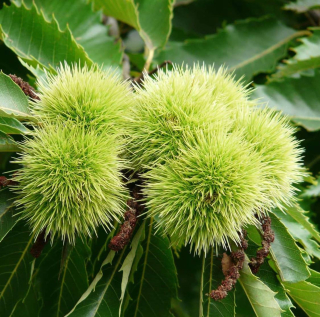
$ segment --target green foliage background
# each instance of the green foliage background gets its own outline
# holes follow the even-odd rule
[[[116,229],[107,235],[101,228],[98,236],[86,241],[79,240],[73,248],[59,241],[46,245],[41,257],[35,259],[28,253],[35,239],[24,222],[16,222],[16,211],[12,204],[13,194],[6,188],[0,190],[0,317],[120,316],[129,317],[204,316],[209,317],[252,316],[265,317],[286,316],[320,316],[320,235],[318,231],[320,221],[320,0],[282,0],[175,0],[41,0],[16,1],[1,4],[0,17],[0,168],[1,175],[14,169],[10,162],[19,149],[16,141],[28,132],[28,123],[34,121],[28,108],[28,100],[21,90],[7,75],[14,74],[23,78],[36,88],[36,78],[43,76],[45,71],[54,73],[60,62],[87,64],[97,64],[104,68],[113,67],[123,74],[124,78],[138,77],[145,67],[151,70],[166,60],[179,64],[192,64],[196,62],[226,66],[239,78],[244,76],[244,81],[256,88],[253,96],[288,115],[298,128],[297,135],[305,149],[304,163],[311,173],[300,187],[299,203],[287,209],[286,214],[274,209],[272,216],[272,225],[276,239],[271,248],[271,254],[255,277],[246,263],[236,288],[221,302],[214,301],[205,295],[220,284],[223,277],[220,259],[212,249],[205,257],[192,256],[187,247],[180,250],[171,250],[169,239],[153,231],[152,220],[140,220],[130,244],[121,252],[110,251],[107,246]],[[257,229],[249,227],[248,231],[249,241],[248,258],[253,255],[262,241]]]

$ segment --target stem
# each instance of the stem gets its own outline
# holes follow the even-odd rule
[[[167,66],[168,65],[172,65],[172,62],[168,60],[169,61],[165,61],[159,65],[154,69],[147,73],[149,74],[146,75],[151,76],[156,73],[162,68]],[[146,74],[144,73],[143,73],[138,77],[134,78],[133,80],[136,84],[141,85]]]
[[[154,49],[149,49],[148,52],[148,56],[146,62],[144,66],[144,70],[147,71],[149,71],[150,66],[154,56]]]
[[[120,251],[129,243],[137,223],[137,216],[143,212],[144,207],[139,201],[142,197],[140,193],[137,185],[135,185],[131,193],[132,198],[127,201],[128,209],[125,214],[125,221],[121,226],[119,232],[111,240],[108,246],[111,250],[116,251]]]

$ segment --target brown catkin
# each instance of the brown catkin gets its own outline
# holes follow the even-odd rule
[[[240,271],[243,267],[245,256],[244,250],[248,247],[248,243],[245,239],[246,231],[243,230],[241,241],[240,245],[242,245],[240,249],[231,253],[229,259],[231,262],[230,268],[225,272],[224,271],[225,279],[221,283],[216,290],[212,290],[209,295],[213,300],[218,301],[224,299],[233,288],[237,282],[237,281],[240,276]],[[225,253],[223,258],[228,257]]]
[[[33,99],[39,100],[40,98],[36,95],[35,91],[31,85],[30,87],[30,84],[24,81],[23,80],[22,78],[18,77],[15,75],[9,74],[9,76],[22,90],[26,96],[28,96]]]
[[[271,228],[271,218],[266,216],[261,221],[263,233],[262,247],[261,249],[257,251],[257,253],[256,257],[251,258],[249,265],[253,274],[259,273],[258,272],[260,267],[264,262],[265,258],[269,255],[270,250],[270,246],[274,239],[275,238],[273,230]]]
[[[141,198],[141,194],[140,194],[137,186],[136,185],[132,191],[132,198],[127,201],[128,210],[125,212],[124,216],[125,220],[116,236],[113,237],[108,245],[111,250],[118,251],[122,250],[129,242],[137,223],[137,216],[143,212],[144,206],[139,203],[139,201]]]

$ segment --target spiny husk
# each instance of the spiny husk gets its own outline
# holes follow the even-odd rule
[[[290,204],[294,201],[294,195],[297,190],[294,184],[301,182],[305,173],[302,162],[302,156],[303,150],[299,145],[299,141],[294,137],[295,129],[290,123],[288,118],[272,109],[264,108],[266,109],[237,109],[234,124],[233,131],[241,131],[244,139],[252,144],[255,152],[259,153],[261,162],[264,164],[264,180],[267,185],[264,190],[267,200],[265,203],[266,208],[270,208],[277,207],[281,209]]]
[[[77,125],[69,121],[53,125],[44,122],[41,129],[37,129],[32,133],[33,138],[27,139],[22,146],[22,153],[16,163],[22,164],[23,168],[18,170],[15,179],[19,184],[16,189],[19,195],[17,202],[21,207],[21,217],[27,219],[33,231],[38,235],[42,230],[46,230],[46,235],[50,234],[52,240],[56,236],[60,236],[63,240],[67,239],[73,244],[77,235],[91,235],[99,224],[107,229],[111,227],[114,220],[119,221],[123,214],[124,210],[125,192],[121,182],[121,175],[120,171],[124,166],[123,162],[118,158],[121,145],[115,135],[109,131],[99,133],[93,129],[89,130],[83,125]]]
[[[265,199],[262,189],[267,185],[263,181],[263,166],[258,153],[252,151],[252,145],[242,139],[240,135],[222,133],[218,131],[208,135],[199,130],[197,136],[189,135],[185,142],[185,147],[180,149],[179,156],[153,168],[145,176],[147,180],[145,185],[144,192],[147,198],[147,204],[149,216],[158,218],[158,226],[162,227],[165,233],[169,234],[174,245],[179,244],[182,240],[185,244],[190,243],[197,252],[202,250],[207,251],[210,246],[217,245],[228,246],[228,238],[239,243],[239,234],[244,225],[256,224],[257,220],[253,214],[253,210],[259,214],[263,213]]]
[[[45,120],[54,123],[58,121],[73,121],[77,124],[84,124],[89,128],[100,129],[104,130],[107,126],[112,127],[118,131],[123,125],[128,111],[132,104],[131,90],[128,82],[122,81],[119,75],[112,69],[104,71],[96,67],[82,67],[76,64],[70,66],[61,64],[56,75],[47,73],[45,80],[39,80],[38,87],[40,100],[36,100],[31,103],[31,108],[34,114],[41,120]]]
[[[159,227],[170,236],[173,244],[190,243],[195,252],[207,251],[210,247],[221,245],[227,247],[229,239],[239,243],[239,232],[248,225],[258,223],[256,217],[269,212],[274,207],[283,208],[294,200],[295,189],[294,184],[300,182],[304,174],[301,162],[302,150],[293,135],[295,130],[282,115],[272,110],[257,108],[259,102],[250,100],[250,91],[239,81],[234,81],[233,75],[228,74],[224,68],[217,70],[196,65],[192,68],[183,69],[175,66],[172,71],[160,71],[156,78],[147,78],[144,82],[143,88],[137,88],[136,106],[130,124],[131,133],[129,149],[136,168],[143,173],[146,180],[144,187],[149,216],[157,218]]]
[[[177,155],[180,145],[186,131],[194,131],[207,128],[228,131],[233,123],[232,110],[236,105],[236,101],[240,103],[247,102],[248,91],[238,82],[234,82],[232,75],[228,75],[224,69],[220,68],[216,73],[212,67],[207,68],[198,66],[186,69],[175,67],[172,72],[160,70],[154,79],[149,77],[144,78],[143,87],[136,86],[136,104],[132,111],[128,124],[129,136],[127,150],[133,166],[137,170],[147,169],[156,163],[163,162]],[[229,88],[228,94],[224,93]]]
[[[45,78],[38,83],[40,100],[31,101],[31,110],[38,119],[40,124],[22,145],[22,155],[16,162],[22,165],[15,178],[18,183],[16,190],[20,195],[17,203],[21,208],[20,217],[28,220],[31,228],[37,235],[43,230],[53,239],[58,236],[73,243],[77,235],[84,236],[94,233],[97,226],[102,225],[107,231],[115,221],[120,221],[123,216],[127,191],[123,188],[121,170],[127,167],[119,157],[123,149],[123,137],[125,125],[125,117],[132,103],[129,83],[121,81],[118,75],[112,71],[103,71],[96,67],[81,67],[76,64],[70,66],[61,64],[56,75],[47,73]]]

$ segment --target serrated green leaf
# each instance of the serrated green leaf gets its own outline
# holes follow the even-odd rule
[[[51,23],[46,21],[42,14],[38,12],[34,5],[29,9],[23,4],[19,6],[13,3],[9,6],[4,5],[0,13],[0,20],[1,32],[4,43],[20,57],[26,60],[35,60],[41,65],[54,68],[64,61],[68,63],[77,62],[83,64],[85,63],[90,66],[92,62],[88,57],[81,46],[76,43],[69,29],[63,32],[59,30],[58,24],[54,19]]]
[[[15,118],[4,117],[0,117],[0,131],[7,134],[24,134],[29,132],[29,130]]]
[[[165,60],[169,60],[179,64],[183,63],[192,64],[196,62],[210,64],[214,63],[216,68],[222,65],[227,66],[230,71],[235,71],[237,77],[245,76],[245,81],[250,81],[253,76],[261,72],[271,72],[274,70],[278,60],[286,55],[288,44],[291,40],[303,34],[292,29],[286,26],[274,18],[262,18],[260,19],[249,19],[227,26],[216,34],[207,36],[203,39],[194,39],[188,40],[183,43],[179,42],[169,42],[166,47],[156,58],[159,63]]]
[[[250,241],[254,242],[256,245],[261,246],[262,239],[261,234],[257,228],[253,225],[249,225],[245,230],[247,231],[247,235]]]
[[[123,271],[123,276],[121,284],[121,288],[120,307],[119,314],[121,317],[121,313],[123,305],[125,294],[129,280],[129,278],[131,274],[134,269],[133,265],[136,257],[138,248],[140,244],[140,242],[144,235],[143,235],[145,228],[145,224],[143,223],[135,235],[130,245],[131,249],[130,251],[124,260],[122,265],[119,271]]]
[[[231,24],[237,21],[252,18],[257,18],[268,15],[277,17],[280,20],[285,21],[286,13],[282,9],[282,7],[288,0],[270,0],[266,1],[252,0],[226,0],[222,1],[202,0],[196,0],[193,3],[175,8],[173,22],[173,32],[177,30],[184,33],[198,37],[201,36],[216,33],[219,29],[227,24]],[[187,39],[192,37],[183,37]]]
[[[27,228],[25,222],[20,221],[7,235],[0,244],[0,308],[1,316],[10,316],[17,302],[25,296],[28,290],[29,286],[28,284],[32,273],[32,261],[34,260],[29,252],[34,240],[34,235],[30,235],[30,232]]]
[[[169,247],[169,242],[168,238],[162,236],[159,231],[156,235],[153,226],[153,220],[146,222],[146,233],[145,238],[141,244],[144,251],[134,276],[134,283],[128,290],[129,294],[132,299],[129,303],[124,316],[133,317],[148,317],[159,316],[164,317],[171,316],[170,310],[171,306],[171,299],[177,297],[177,274],[171,249]]]
[[[286,208],[286,213],[287,213],[299,223],[307,230],[308,230],[312,237],[319,242],[320,242],[320,234],[315,227],[310,221],[308,217],[305,215],[309,212],[304,211],[300,206],[296,205],[291,207]]]
[[[275,298],[276,293],[271,290],[271,289],[255,276],[252,274],[250,269],[248,265],[248,259],[246,258],[243,269],[241,270],[240,275],[239,281],[257,317],[281,317],[281,309],[278,303]]]
[[[130,25],[139,31],[147,46],[151,51],[158,47],[162,47],[166,43],[171,31],[171,24],[173,5],[173,0],[120,0],[116,1],[94,0],[94,5],[96,9],[102,9],[104,13]]]
[[[297,47],[292,50],[296,52],[296,56],[284,61],[285,64],[279,67],[279,69],[276,73],[271,76],[271,81],[276,80],[283,77],[289,77],[295,74],[300,73],[305,73],[320,67],[320,28],[313,28],[313,34],[309,37],[299,39],[303,43]]]
[[[317,286],[305,281],[302,281],[297,283],[291,284],[293,283],[283,283],[290,296],[306,313],[310,317],[314,317],[319,316],[320,306],[320,300],[319,302],[320,294],[320,288]]]
[[[310,198],[312,197],[316,197],[320,196],[320,177],[317,178],[317,183],[312,185],[303,191],[301,196]]]
[[[43,308],[40,313],[40,316],[49,317],[61,317],[68,313],[76,303],[88,286],[88,282],[85,264],[90,252],[87,245],[79,238],[76,242],[75,246],[66,245],[64,246],[62,241],[57,241],[41,260],[36,277],[39,284],[41,297],[43,304]]]
[[[177,312],[177,308],[184,311],[186,316],[182,315],[181,317],[190,317],[195,316],[199,317],[200,294],[200,290],[202,289],[201,283],[202,271],[202,258],[191,252],[189,246],[181,248],[178,253],[174,252],[176,256],[174,258],[177,269],[178,276],[179,282],[179,299],[174,301],[173,300],[173,304],[172,311],[174,315],[180,316]]]
[[[295,11],[299,13],[302,13],[314,8],[320,7],[320,4],[318,0],[297,0],[297,1],[289,3],[284,6],[284,9],[289,10]]]
[[[126,249],[126,248],[116,255],[114,251],[111,250],[105,260],[102,264],[101,269],[85,293],[81,297],[73,309],[65,317],[81,317],[85,316],[96,317],[100,316],[109,317],[119,316],[121,289],[121,274],[119,271]]]
[[[118,229],[118,225],[115,225],[111,231],[107,233],[103,227],[97,227],[97,235],[95,235],[90,239],[90,243],[91,255],[90,260],[87,265],[87,269],[89,280],[92,280],[98,273],[105,258],[105,257],[109,250],[108,245],[111,239],[115,234]]]
[[[256,317],[256,315],[250,303],[246,294],[240,284],[241,283],[237,283],[235,287],[236,289],[236,313],[236,317]]]
[[[281,111],[292,119],[296,123],[302,126],[309,131],[315,131],[320,129],[320,91],[318,88],[320,84],[320,71],[316,69],[314,76],[304,76],[302,75],[298,78],[285,78],[280,82],[273,81],[265,85],[257,85],[253,93],[253,98],[261,98],[261,101],[267,102],[268,106]]]
[[[38,63],[35,59],[31,59],[25,60],[22,58],[18,57],[18,59],[23,66],[27,69],[34,75],[37,80],[40,80],[45,81],[46,79],[46,71],[50,73],[54,73],[57,71],[51,67],[52,68],[47,68],[42,65],[38,64]]]
[[[26,297],[17,302],[13,312],[11,313],[10,317],[39,317],[40,311],[42,304],[39,300],[38,295],[38,291],[34,285],[30,285],[27,295],[26,296]]]
[[[31,7],[33,2],[35,3],[38,9],[42,11],[46,20],[52,22],[53,18],[53,14],[62,31],[67,31],[67,25],[70,29],[74,38],[84,49],[91,60],[104,68],[108,68],[109,66],[120,67],[123,55],[121,45],[121,41],[116,41],[113,37],[109,36],[107,27],[101,23],[102,19],[102,15],[101,12],[92,12],[92,4],[85,0],[71,1],[49,0],[36,0],[26,2],[29,8]]]
[[[265,261],[260,268],[258,274],[257,272],[257,277],[273,291],[276,292],[275,298],[277,301],[280,307],[283,311],[281,314],[281,317],[294,317],[294,315],[290,309],[294,307],[291,301],[287,295],[277,276],[277,275],[272,268],[268,265],[267,261]]]
[[[320,258],[320,251],[319,247],[320,247],[318,243],[312,239],[312,236],[309,231],[305,228],[298,222],[287,213],[288,214],[286,214],[281,211],[277,209],[273,210],[273,211],[277,216],[280,220],[286,227],[294,239],[302,244],[307,253],[311,256],[316,256],[314,257]],[[309,225],[311,225],[310,222]]]
[[[307,283],[308,282],[317,286],[318,287],[320,287],[320,273],[311,269],[310,270],[310,275],[311,273],[310,277],[307,279]]]
[[[5,188],[0,190],[0,243],[12,228],[13,228],[17,221],[17,217],[13,217],[15,213],[15,209],[13,205],[13,201],[14,193],[10,192],[8,188]]]
[[[30,119],[31,115],[28,106],[28,100],[27,98],[18,85],[15,84],[10,77],[1,72],[0,75],[0,117],[14,117],[20,119]]]
[[[202,267],[202,280],[201,285],[203,285],[202,289],[200,290],[202,299],[200,303],[200,316],[209,317],[224,317],[235,316],[235,292],[234,290],[228,293],[228,296],[224,299],[220,301],[215,301],[208,296],[211,291],[219,286],[224,278],[221,266],[221,261],[215,255],[215,251],[212,247],[210,251],[207,256],[203,256]]]
[[[276,265],[279,270],[279,274],[282,281],[287,282],[293,283],[305,280],[310,276],[308,269],[299,249],[295,243],[293,238],[288,231],[288,229],[283,225],[275,214],[270,213],[270,217],[272,221],[271,225],[275,235],[274,241],[271,245],[270,252],[274,261],[275,261]]]
[[[123,22],[124,22],[138,30],[140,29],[137,8],[135,3],[133,0],[129,0],[123,1],[125,0],[115,1],[95,0],[93,1],[95,9],[102,9],[107,16],[108,14]]]
[[[19,151],[19,147],[17,143],[15,142],[13,138],[0,131],[0,152],[15,152]]]

